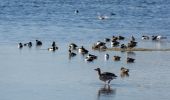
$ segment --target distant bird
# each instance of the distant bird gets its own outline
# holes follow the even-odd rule
[[[28,46],[30,49],[32,46],[32,42],[27,42],[29,43],[25,43],[24,46]]]
[[[105,54],[104,56],[105,60],[108,60],[109,58],[109,54]]]
[[[89,52],[89,51],[82,46],[82,47],[78,49],[79,53],[86,54]]]
[[[42,42],[38,40],[36,40],[36,46],[41,46],[42,44]]]
[[[85,61],[89,61],[90,62],[98,58],[97,57],[97,56],[90,54],[86,56]]]
[[[121,73],[128,73],[129,71],[130,70],[124,67],[121,67],[120,71],[121,69]]]
[[[118,56],[114,56],[113,59],[115,61],[120,61],[120,58],[122,57]]]
[[[127,49],[127,46],[125,44],[121,44],[120,48],[123,49]]]
[[[120,75],[122,78],[130,76],[129,75],[129,69],[122,67],[121,67],[120,71],[121,71]]]
[[[149,40],[149,36],[142,36],[142,40]]]
[[[152,36],[152,40],[157,40],[166,39],[168,37],[164,37],[160,35],[156,36]]]
[[[127,57],[127,63],[134,63],[135,59],[133,58]]]
[[[21,43],[19,43],[18,46],[19,49],[23,48],[23,44]]]
[[[104,42],[110,42],[110,39],[108,38],[103,39],[106,41]]]
[[[69,49],[72,50],[76,50],[78,46],[74,43],[72,43],[69,45]]]
[[[32,42],[29,42],[28,45],[28,47],[32,47]]]
[[[103,72],[102,74],[100,68],[95,68],[97,69],[93,69],[96,70],[98,72],[99,78],[100,80],[105,82],[106,84],[107,80],[109,85],[110,83],[114,78],[115,80],[117,76],[113,73],[107,72]]]
[[[90,54],[87,56],[88,58],[97,59],[97,56],[95,55]]]
[[[58,47],[52,47],[47,49],[50,51],[54,51],[58,50]]]
[[[131,38],[131,41],[135,41],[135,37],[133,35]]]
[[[120,36],[118,36],[118,40],[124,40],[125,38],[126,37]]]
[[[86,56],[85,61],[89,62],[93,62],[94,59],[91,57],[87,57]]]
[[[52,47],[56,47],[56,45],[55,41],[53,41],[52,46]]]
[[[78,14],[79,12],[79,10],[75,10],[75,13]]]

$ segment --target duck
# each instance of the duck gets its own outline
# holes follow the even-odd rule
[[[124,67],[121,67],[120,71],[121,69],[121,73],[128,73],[129,71],[130,70]]]
[[[52,47],[56,47],[56,45],[55,41],[53,41],[52,46]]]
[[[105,60],[108,60],[109,58],[109,54],[105,54],[104,56]]]
[[[22,43],[18,43],[18,47],[19,49],[23,48],[23,44]]]
[[[78,46],[74,43],[71,43],[69,46],[70,49],[72,50],[76,50]]]
[[[135,37],[133,35],[131,38],[131,41],[135,41]]]
[[[152,40],[157,40],[166,39],[168,37],[164,37],[160,35],[156,36],[152,36]]]
[[[127,46],[125,44],[121,44],[120,48],[123,49],[127,49]]]
[[[103,46],[106,44],[105,42],[97,41],[96,45]]]
[[[146,35],[142,36],[142,40],[149,40],[149,36],[144,36]]]
[[[127,63],[134,63],[135,59],[133,58],[127,57]]]
[[[125,68],[126,67],[121,67],[120,71],[121,71],[120,75],[122,78],[130,76],[129,75],[129,69]]]
[[[28,47],[32,47],[32,42],[29,42],[28,45]]]
[[[117,79],[115,78],[118,76],[113,73],[109,72],[105,72],[101,73],[101,69],[99,68],[95,68],[97,69],[93,69],[98,72],[99,78],[101,81],[105,82],[106,85],[106,81],[109,85],[110,83],[113,79]]]
[[[94,59],[91,57],[87,57],[86,56],[85,61],[89,62],[93,62]]]
[[[36,40],[36,46],[41,46],[42,44],[42,42],[38,40]]]
[[[110,39],[108,38],[103,39],[106,41],[104,42],[110,42]]]
[[[116,40],[112,40],[111,45],[113,47],[115,47],[120,46],[118,45],[121,43]]]
[[[120,58],[122,57],[118,56],[114,56],[113,59],[115,61],[120,61]]]
[[[52,47],[47,49],[49,50],[47,51],[55,51],[59,48],[57,47]]]
[[[79,10],[75,10],[75,13],[78,14],[79,12]]]
[[[133,41],[130,41],[130,43],[128,43],[127,47],[129,48],[133,48],[137,46],[137,42]]]
[[[89,51],[82,46],[80,46],[82,47],[78,49],[79,53],[86,54],[89,52]]]
[[[118,40],[124,40],[125,38],[126,37],[120,36],[118,36]]]
[[[87,58],[97,59],[97,56],[96,55],[88,54]]]

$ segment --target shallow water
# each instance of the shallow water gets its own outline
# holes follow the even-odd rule
[[[58,99],[63,100],[114,100],[112,99],[119,100],[125,99],[132,100],[141,100],[145,99],[156,100],[169,100],[170,96],[170,77],[169,51],[164,52],[160,51],[152,52],[120,52],[112,51],[100,52],[91,50],[91,46],[100,39],[102,42],[105,37],[110,37],[114,35],[122,35],[127,37],[123,42],[127,43],[133,34],[138,42],[138,47],[155,48],[169,48],[170,44],[170,20],[168,17],[170,13],[170,2],[165,0],[164,1],[160,0],[155,1],[153,0],[139,0],[135,1],[109,0],[105,1],[101,0],[91,0],[77,1],[73,0],[67,1],[55,0],[29,0],[31,1],[23,0],[15,0],[11,1],[1,0],[0,9],[0,60],[1,64],[0,69],[0,100],[54,100]],[[79,47],[83,45],[86,48],[93,54],[97,55],[98,59],[90,63],[84,61],[85,56],[77,53],[77,55],[69,60],[68,51],[68,45],[72,42],[76,43]],[[109,88],[104,86],[104,83],[99,80],[97,73],[93,69],[97,67],[100,67],[102,71],[114,72],[119,77],[112,81]],[[43,46],[40,48],[36,48],[34,44],[32,48],[25,47],[22,49],[17,49],[17,43],[21,42],[25,43],[31,41],[34,43],[37,38],[43,41]],[[159,41],[141,40],[141,35],[162,35],[167,37],[167,39]],[[129,77],[121,78],[120,75],[120,69],[122,65],[130,69]],[[50,52],[46,49],[51,45],[52,41],[56,41],[60,49],[55,52]],[[136,59],[134,63],[126,64],[126,57],[132,57]],[[121,61],[116,62],[111,59],[115,55],[122,56]],[[108,19],[102,20],[96,19],[99,14],[108,16]],[[103,56],[107,53],[110,55],[110,59],[106,61]],[[80,10],[78,14],[73,13],[76,9]],[[110,15],[110,13],[115,13],[115,15]],[[110,42],[106,45],[110,47]]]

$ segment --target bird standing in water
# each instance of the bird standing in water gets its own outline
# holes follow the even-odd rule
[[[109,85],[110,83],[114,78],[115,80],[117,76],[113,73],[107,72],[103,72],[102,74],[100,68],[97,68],[93,70],[99,71],[98,72],[99,78],[100,80],[105,82],[106,84],[107,80]]]

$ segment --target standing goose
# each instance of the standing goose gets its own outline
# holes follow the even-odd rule
[[[108,80],[108,85],[114,78],[115,80],[117,76],[113,73],[107,72],[103,72],[102,74],[100,68],[97,68],[93,70],[99,71],[98,72],[99,78],[100,80],[105,82],[105,84]]]

